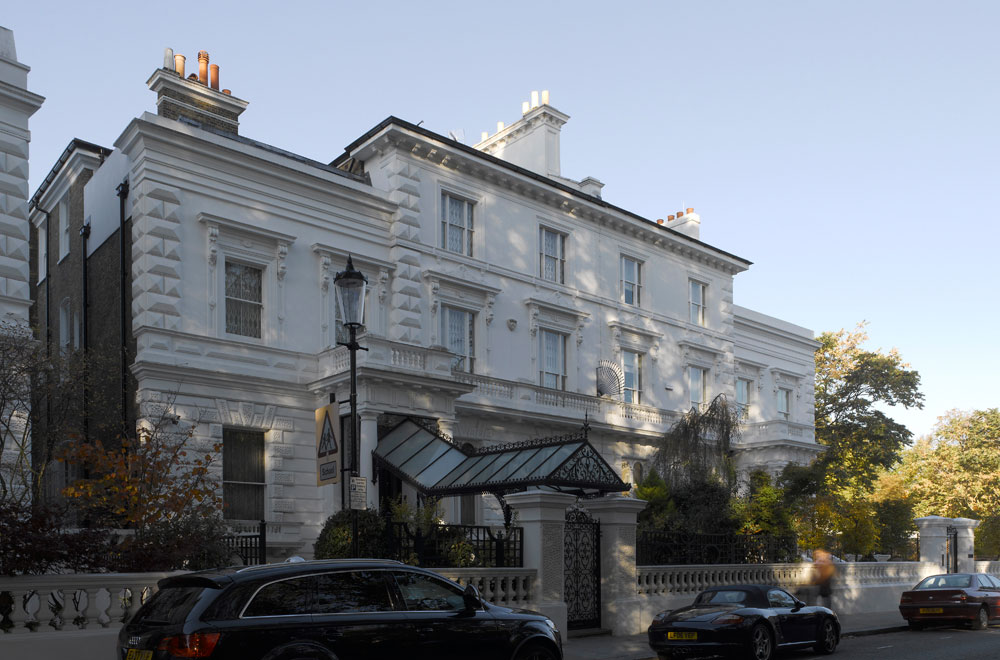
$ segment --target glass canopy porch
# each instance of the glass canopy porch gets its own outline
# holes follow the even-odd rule
[[[606,493],[628,491],[631,485],[624,483],[587,440],[589,425],[585,423],[581,431],[572,435],[532,440],[466,450],[413,419],[407,418],[379,439],[374,455],[377,464],[413,486],[424,496],[440,497],[475,493],[494,494],[509,513],[502,497],[507,494],[532,489],[541,489],[591,497]]]

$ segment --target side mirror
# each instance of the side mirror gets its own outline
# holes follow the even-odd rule
[[[795,601],[795,605],[794,609],[797,610],[802,608],[806,606],[806,603],[796,598]]]
[[[479,593],[476,587],[469,583],[465,588],[463,595],[464,603],[467,610],[474,611],[482,608],[482,601]]]

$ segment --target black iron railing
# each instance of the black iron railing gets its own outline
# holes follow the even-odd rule
[[[647,532],[638,534],[636,552],[637,564],[642,565],[734,564],[757,564],[791,562],[797,560],[797,545],[795,536],[779,537],[758,534],[754,535],[736,534],[697,534],[681,532]]]
[[[247,566],[267,563],[266,553],[267,539],[267,526],[265,521],[261,520],[255,525],[237,525],[231,526],[230,534],[226,535],[223,539],[234,559],[238,557],[246,567]]]
[[[523,567],[523,529],[518,527],[512,527],[506,531],[498,531],[486,526],[456,525],[431,525],[426,531],[420,527],[401,522],[389,522],[386,528],[386,556],[400,561],[433,567]]]

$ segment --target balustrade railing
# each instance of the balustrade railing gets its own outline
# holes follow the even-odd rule
[[[813,574],[811,562],[750,565],[739,565],[637,566],[637,593],[643,596],[696,594],[709,587],[731,584],[771,584],[787,588],[801,587],[812,583]],[[887,585],[911,586],[933,571],[934,566],[916,562],[846,562],[835,564],[838,585],[844,587],[872,587]]]
[[[436,572],[462,585],[471,584],[475,586],[484,600],[503,606],[524,608],[535,604],[534,596],[537,571],[533,569],[513,568],[502,569],[498,568],[435,568]]]
[[[158,580],[177,573],[109,573],[32,576],[0,578],[0,628],[5,633],[20,633],[105,627],[126,621],[135,610],[155,592]]]
[[[121,573],[26,576],[0,578],[0,630],[7,634],[79,630],[90,628],[105,628],[125,622],[156,590],[157,582],[162,578],[181,573]],[[463,585],[472,583],[487,601],[504,606],[524,608],[535,604],[537,570],[522,568],[433,568],[439,573]]]

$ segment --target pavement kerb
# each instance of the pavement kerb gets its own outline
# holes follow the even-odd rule
[[[875,628],[851,631],[842,633],[841,637],[844,638],[860,637],[897,632],[909,630],[907,625],[902,625],[900,626],[895,626]]]

